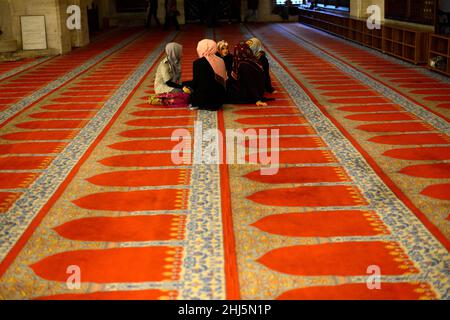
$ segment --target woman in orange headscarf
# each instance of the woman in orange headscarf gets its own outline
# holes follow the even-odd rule
[[[197,48],[198,59],[193,64],[193,80],[189,83],[189,87],[192,89],[191,102],[193,107],[195,107],[206,110],[216,110],[220,108],[225,101],[226,95],[226,82],[228,78],[227,73],[223,59],[222,59],[216,55],[217,49],[217,44],[213,40],[205,39],[199,42]]]

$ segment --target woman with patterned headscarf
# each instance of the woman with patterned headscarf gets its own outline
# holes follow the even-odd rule
[[[193,62],[193,81],[188,85],[192,88],[191,102],[194,107],[205,110],[217,110],[222,106],[225,101],[226,95],[226,82],[228,77],[224,61],[216,55],[217,51],[217,45],[215,41],[207,39],[199,41],[197,48],[198,59]]]
[[[264,95],[265,90],[264,83],[264,70],[250,48],[246,43],[240,43],[234,47],[234,57],[232,74],[232,78],[229,83],[228,98],[231,103],[255,103],[259,106],[266,106]]]
[[[246,41],[253,53],[260,63],[264,70],[265,87],[265,91],[269,93],[274,93],[275,89],[272,87],[270,73],[270,66],[268,60],[264,51],[263,50],[262,44],[260,40],[256,38],[252,38]]]

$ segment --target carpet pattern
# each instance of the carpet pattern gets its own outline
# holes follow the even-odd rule
[[[136,34],[136,30],[130,29],[113,32],[108,36],[81,49],[63,56],[57,57],[35,67],[24,71],[14,76],[0,80],[0,113],[0,125],[4,126],[6,122],[19,113],[28,108],[67,84],[67,82],[75,79],[112,54],[136,39],[139,34]]]
[[[132,88],[128,87],[133,80],[137,84],[142,76],[143,70],[160,55],[148,54],[164,39],[164,35],[147,35],[129,47],[119,52],[79,79],[67,85],[71,88],[77,88],[80,84],[85,85],[88,81],[91,89],[95,89],[93,77],[97,74],[109,72],[110,68],[114,68],[115,80],[110,81],[111,89],[110,93],[102,96],[102,102],[91,104],[89,97],[85,98],[91,107],[89,121],[83,119],[69,120],[60,120],[61,110],[57,116],[51,111],[46,111],[55,119],[49,120],[29,121],[36,111],[42,111],[41,107],[57,106],[69,110],[77,110],[78,103],[55,103],[58,92],[31,108],[28,113],[16,118],[1,130],[8,134],[3,138],[6,143],[2,145],[3,152],[2,163],[2,170],[6,170],[5,174],[15,174],[24,171],[28,174],[27,181],[32,177],[39,178],[28,188],[24,185],[12,192],[7,188],[4,193],[2,222],[2,248],[1,253],[3,258],[10,253],[19,238],[23,237],[25,231],[29,224],[40,219],[40,210],[49,208],[44,206],[50,198],[55,196],[55,192],[92,142],[97,139],[100,132],[113,116],[115,111],[127,97]],[[25,143],[17,141],[32,141],[27,143],[33,145],[33,150],[26,150],[23,157],[17,154]],[[41,142],[41,139],[57,141]],[[88,105],[83,102],[82,107]],[[41,112],[37,114],[46,114]]]
[[[432,224],[421,222],[397,195],[393,182],[387,187],[384,183],[385,173],[372,165],[373,161],[361,148],[355,149],[352,138],[362,136],[359,132],[348,134],[328,118],[329,105],[357,109],[353,121],[380,124],[395,125],[399,129],[398,121],[421,125],[415,116],[401,110],[401,106],[391,103],[388,96],[379,94],[348,74],[332,67],[327,68],[327,62],[288,38],[276,25],[251,25],[249,29],[242,29],[240,35],[233,29],[219,36],[237,41],[254,35],[263,40],[270,55],[277,99],[281,104],[270,104],[270,112],[251,106],[226,107],[224,114],[226,127],[243,128],[260,127],[263,123],[267,129],[281,128],[280,147],[281,170],[275,176],[261,176],[257,167],[237,165],[229,166],[238,280],[241,297],[249,299],[307,299],[328,298],[351,299],[357,296],[361,299],[423,299],[446,296],[448,284],[448,254],[445,238],[440,237],[441,244],[430,232],[437,233]],[[382,290],[368,290],[365,283],[369,265],[381,267]],[[446,227],[442,229],[448,237],[448,203],[443,202],[436,208],[437,199],[432,199],[434,213],[439,210],[446,214],[440,216],[439,224]],[[420,144],[432,139],[433,144],[448,143],[448,136],[433,127],[433,135],[419,136]],[[304,138],[316,136],[322,143],[314,145],[304,145]],[[411,137],[402,138],[388,137],[401,145],[411,141]],[[385,114],[372,113],[377,107],[396,111]],[[294,131],[297,126],[307,127],[298,133]],[[408,193],[413,198],[419,196],[416,191]],[[431,155],[439,153],[446,154],[444,150],[435,150]],[[315,86],[327,87],[315,92]],[[423,122],[422,126],[430,129],[429,123]],[[274,106],[280,106],[278,115]]]
[[[449,229],[448,218],[449,202],[442,201],[436,206],[436,200],[446,200],[431,194],[423,194],[423,190],[434,185],[438,188],[445,187],[445,175],[426,180],[405,174],[404,168],[409,172],[411,167],[427,161],[426,165],[436,165],[439,171],[443,162],[448,160],[449,128],[446,118],[424,108],[412,108],[408,102],[398,103],[398,93],[383,94],[374,91],[370,83],[366,83],[352,73],[343,72],[338,65],[324,55],[318,56],[314,50],[290,34],[283,33],[281,28],[276,31],[271,28],[269,33],[280,35],[282,39],[278,45],[268,39],[280,61],[293,70],[297,78],[309,93],[314,102],[318,103],[333,122],[346,132],[346,137],[354,140],[355,146],[368,153],[368,161],[376,163],[386,177],[385,182],[398,188],[396,194],[410,203],[410,207],[444,244],[448,249]],[[287,43],[295,45],[298,54],[297,58],[290,58],[282,48]],[[356,92],[343,84],[339,91],[335,86],[342,81],[352,85],[356,85],[362,89]],[[311,72],[319,65],[323,76]],[[317,31],[319,42],[325,36]],[[334,87],[330,88],[323,84],[328,81]],[[420,71],[424,73],[423,81],[427,81],[426,71]],[[448,78],[439,82],[448,85]],[[410,98],[405,92],[400,95]],[[308,61],[307,66],[301,61]],[[314,31],[308,29],[305,33]],[[303,32],[298,32],[302,38]],[[336,94],[342,97],[336,98]]]
[[[315,30],[293,24],[228,25],[214,30],[189,25],[179,34],[121,30],[111,38],[107,37],[82,50],[69,71],[60,67],[62,56],[42,63],[42,68],[53,62],[51,77],[33,88],[12,85],[15,78],[28,85],[32,74],[42,74],[39,64],[0,83],[8,92],[6,107],[5,122],[0,131],[0,299],[425,299],[447,299],[450,286],[448,243],[449,237],[448,160],[449,140],[446,114],[434,92],[414,92],[423,88],[403,87],[382,73],[369,79],[369,65],[360,59],[365,53],[378,64],[383,57],[333,38]],[[174,39],[183,45],[183,81],[192,78],[192,63],[196,58],[195,44],[204,37],[228,40],[231,44],[256,35],[263,41],[271,66],[275,100],[263,109],[254,105],[226,105],[222,111],[213,112],[151,106],[146,101],[153,92],[154,73],[166,43]],[[223,136],[226,129],[254,129],[245,143],[247,164],[228,164],[221,162],[229,153],[219,143],[220,134],[214,133],[212,147],[218,164],[202,163],[202,155],[211,151],[202,134],[216,128]],[[262,175],[264,166],[256,148],[260,142],[254,133],[279,129],[279,168],[275,175]],[[445,81],[417,68],[386,57],[386,65],[416,73],[428,83],[431,78],[446,92]],[[195,138],[187,141],[181,163],[175,163],[173,149],[179,143],[170,138],[177,128]],[[80,287],[72,290],[66,285],[72,266],[80,269]],[[367,282],[374,269],[380,271],[381,290],[369,290]],[[30,92],[38,96],[29,101]]]
[[[52,58],[50,57],[44,57],[40,58],[31,59],[33,58],[28,58],[13,62],[0,62],[0,80],[4,80],[8,78],[12,77],[33,67],[43,63]]]
[[[308,41],[317,48],[325,52],[329,55],[343,62],[380,83],[401,94],[411,101],[440,116],[448,121],[450,115],[448,102],[450,98],[450,86],[448,78],[439,75],[424,68],[400,61],[378,52],[340,39],[314,29],[309,28],[300,24],[290,24],[282,28],[282,30],[288,31],[304,40]]]
[[[192,167],[189,163],[191,153],[185,158],[186,164],[174,165],[171,156],[173,144],[170,140],[173,130],[183,128],[192,133],[197,113],[182,109],[168,109],[150,106],[146,101],[149,93],[153,93],[154,72],[164,45],[173,35],[165,36],[164,41],[157,47],[163,38],[162,34],[150,34],[122,53],[136,63],[142,63],[142,56],[150,55],[148,62],[140,65],[137,72],[142,73],[142,79],[133,86],[128,82],[124,88],[133,90],[124,103],[113,102],[117,109],[112,120],[94,142],[66,179],[57,193],[38,214],[41,221],[37,227],[32,221],[29,229],[31,237],[13,247],[2,264],[3,278],[0,290],[5,297],[52,299],[97,299],[108,298],[169,299],[182,298],[225,299],[225,286],[223,271],[223,245],[220,209],[220,185],[216,189],[217,196],[207,190],[212,184],[220,182],[218,167],[209,165]],[[176,37],[176,41],[185,46],[183,76],[188,80],[192,75],[192,62],[196,56],[195,49],[188,45],[206,37],[204,28],[195,28]],[[64,281],[67,277],[66,268],[71,265],[79,266],[82,271],[82,286],[76,293],[68,289]],[[215,114],[202,115],[205,128],[211,127]],[[7,285],[10,281],[18,282],[26,285],[22,293]],[[218,209],[215,222],[209,221],[209,215]],[[60,116],[72,118],[66,111],[55,111]],[[90,103],[90,97],[76,103]],[[124,59],[117,56],[120,65],[124,65]],[[114,66],[114,72],[108,71],[109,76],[119,70]],[[12,210],[8,211],[6,218],[10,219]],[[86,115],[84,111],[75,117]],[[32,281],[37,275],[40,281]],[[93,80],[79,79],[84,82]]]
[[[61,153],[80,133],[94,119],[102,116],[100,111],[107,103],[115,102],[121,93],[115,91],[121,87],[132,73],[132,70],[142,63],[142,57],[146,53],[145,48],[136,53],[141,55],[124,59],[130,52],[137,51],[149,38],[142,38],[131,46],[119,52],[80,77],[71,81],[42,101],[8,123],[2,129],[2,138],[6,143],[0,145],[0,153],[4,156],[3,161],[7,161],[11,164],[8,169],[11,176],[16,174],[11,170],[23,170],[21,161],[17,162],[17,168],[12,164],[18,154],[27,155],[28,165],[39,172],[29,172],[28,180],[32,177],[36,178],[51,165],[54,156]],[[4,198],[1,204],[2,213],[5,213],[26,190],[20,187],[15,192]],[[96,91],[95,84],[98,76],[105,72],[109,72],[115,78],[109,81],[109,91]],[[69,96],[63,101],[57,97],[66,94],[84,92],[85,94],[81,99],[76,96]],[[115,68],[115,72],[110,72],[110,68]],[[89,83],[89,91],[84,87]],[[72,111],[77,109],[81,107],[81,111]],[[34,165],[28,162],[35,160]],[[92,97],[98,98],[93,102]],[[41,156],[36,158],[32,157],[37,155]],[[118,64],[123,65],[118,69]],[[102,83],[106,83],[105,79]]]

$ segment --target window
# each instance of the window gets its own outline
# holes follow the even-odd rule
[[[314,3],[319,7],[323,8],[336,9],[345,10],[349,10],[350,6],[350,0],[300,0],[298,1],[292,0],[293,5],[300,5],[304,4],[306,5],[310,5]],[[277,0],[276,3],[278,5],[283,5],[285,2],[285,0]]]
[[[293,5],[299,5],[304,3],[305,2],[307,1],[299,0],[291,0]],[[276,4],[279,5],[283,5],[285,4],[285,0],[276,0]]]
[[[318,0],[317,2],[319,6],[328,7],[333,7],[337,8],[342,7],[349,8],[350,6],[350,0]]]

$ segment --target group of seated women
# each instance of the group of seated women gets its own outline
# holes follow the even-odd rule
[[[207,39],[201,40],[198,44],[197,49],[198,59],[193,62],[193,80],[181,82],[181,71],[182,45],[175,43],[168,43],[165,49],[166,56],[159,64],[156,74],[154,87],[156,95],[151,97],[150,103],[159,104],[164,97],[167,105],[178,105],[189,104],[191,109],[218,110],[224,103],[239,104],[255,104],[259,106],[267,106],[267,101],[274,100],[263,96],[267,93],[274,93],[274,88],[272,87],[268,60],[263,50],[260,40],[253,38],[235,45],[234,54],[229,53],[228,43],[224,41],[217,42]]]

